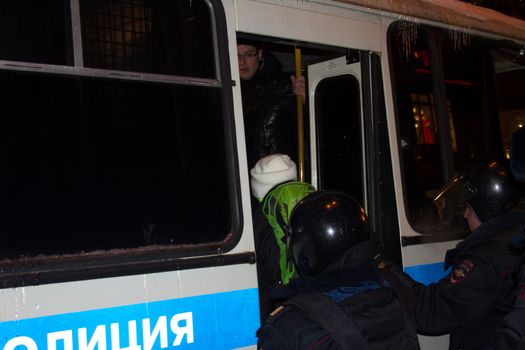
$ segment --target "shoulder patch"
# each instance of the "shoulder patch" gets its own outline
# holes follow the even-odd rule
[[[473,269],[474,266],[472,262],[468,260],[464,260],[455,266],[453,270],[450,275],[450,281],[452,284],[456,284],[461,282],[470,274]]]
[[[270,313],[270,316],[274,317],[276,315],[280,313],[284,308],[283,306],[278,306],[277,308]]]

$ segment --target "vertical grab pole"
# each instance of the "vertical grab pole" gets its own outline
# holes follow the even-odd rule
[[[297,117],[297,135],[298,145],[297,143],[298,151],[298,181],[304,181],[305,179],[304,141],[304,129],[303,106],[303,99],[301,95],[296,95]],[[296,78],[302,75],[302,68],[301,49],[296,47],[295,48],[295,74]]]

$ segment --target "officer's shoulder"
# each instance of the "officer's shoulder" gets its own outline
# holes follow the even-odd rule
[[[288,325],[292,324],[295,325],[300,324],[304,322],[302,312],[294,305],[286,302],[276,308],[269,314],[264,323],[262,328],[269,327],[288,328]]]
[[[290,329],[286,329],[286,322],[281,322],[282,316],[286,314],[287,306],[280,306],[273,310],[256,332],[256,336],[258,339],[257,343],[258,349],[283,349],[288,348],[288,338],[287,333]]]
[[[290,327],[296,328],[296,322],[290,322],[287,316],[292,309],[291,305],[281,305],[272,311],[267,317],[259,329],[257,330],[256,335],[260,340],[260,341],[264,343],[269,341],[272,342],[284,335],[288,332]]]
[[[381,257],[380,258],[376,260],[376,267],[379,271],[384,272],[399,272],[403,270],[396,264],[392,262]]]
[[[281,305],[280,305],[272,311],[269,315],[266,320],[267,323],[274,323],[278,320],[283,317],[292,310],[292,306],[285,304]]]

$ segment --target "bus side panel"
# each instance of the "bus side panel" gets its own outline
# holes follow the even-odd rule
[[[157,349],[174,346],[181,349],[231,349],[252,346],[256,343],[255,333],[259,326],[259,312],[255,265],[245,264],[143,275],[0,290],[1,315],[0,330],[0,348],[9,350],[21,345],[29,349],[48,348],[55,346],[60,349],[84,348],[86,344],[110,347],[114,349],[140,346],[145,349]]]
[[[444,259],[446,251],[455,247],[458,241],[449,241],[440,243],[409,245],[402,248],[404,270],[416,280],[427,285],[432,282],[436,282],[447,274],[447,272],[444,268]]]

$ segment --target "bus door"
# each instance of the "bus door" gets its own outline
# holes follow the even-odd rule
[[[340,190],[349,194],[365,205],[363,178],[363,149],[361,100],[360,96],[361,86],[361,64],[355,56],[348,55],[308,65],[308,79],[310,126],[311,181],[320,189]]]
[[[383,247],[383,253],[390,260],[401,266],[401,252],[392,169],[392,164],[385,108],[380,55],[374,52],[347,50],[347,55],[308,65],[310,125],[310,149],[312,164],[311,182],[321,189],[339,190],[348,193],[364,205],[368,214],[370,227]]]

